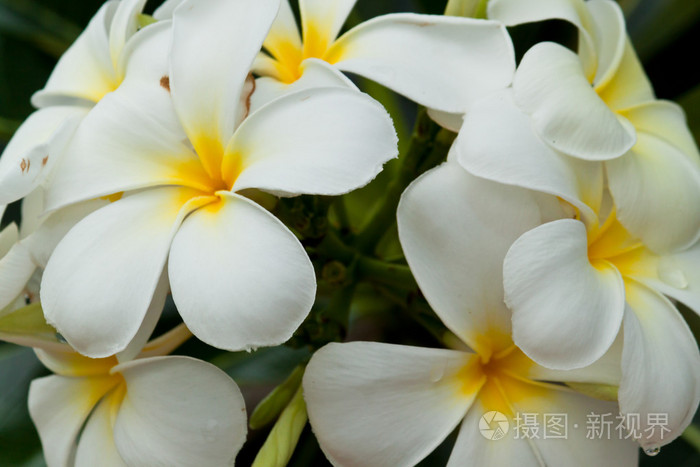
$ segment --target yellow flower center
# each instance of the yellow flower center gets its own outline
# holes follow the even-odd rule
[[[512,342],[509,346],[486,354],[480,353],[478,359],[472,359],[464,368],[461,375],[463,383],[463,390],[465,394],[473,394],[478,390],[477,401],[484,412],[498,411],[512,418],[518,411],[517,406],[523,401],[546,396],[546,384],[533,380],[529,375],[530,369],[536,364],[531,360],[517,347]]]

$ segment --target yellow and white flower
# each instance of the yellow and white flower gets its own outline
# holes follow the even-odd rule
[[[617,208],[617,217],[627,230],[656,252],[688,248],[700,237],[700,154],[686,123],[682,109],[674,103],[657,99],[627,36],[622,12],[615,2],[608,0],[560,0],[524,2],[517,0],[491,0],[488,7],[489,17],[510,25],[555,18],[566,20],[579,27],[579,44],[578,55],[559,45],[548,42],[537,44],[525,54],[515,74],[512,90],[493,95],[475,104],[466,116],[462,134],[463,149],[460,161],[471,173],[502,182],[539,189],[545,184],[550,192],[554,191],[552,176],[563,178],[562,159],[575,159],[577,162],[603,160],[608,183]]]
[[[327,345],[313,356],[304,375],[304,391],[310,422],[323,450],[334,465],[415,465],[433,450],[461,423],[459,434],[448,465],[596,465],[637,465],[637,445],[626,439],[587,439],[586,418],[589,413],[617,413],[617,405],[582,395],[557,382],[583,382],[616,386],[619,380],[619,355],[616,348],[593,366],[573,371],[549,370],[531,361],[513,343],[510,336],[510,312],[503,303],[501,264],[509,245],[524,231],[561,212],[556,199],[518,188],[505,186],[474,177],[451,161],[419,177],[404,193],[398,211],[399,234],[404,252],[424,295],[443,322],[464,343],[464,350],[431,349],[366,342]],[[497,441],[481,437],[478,420],[490,411],[502,412],[512,424],[517,414],[530,413],[543,417],[547,413],[568,414],[568,440],[519,437],[513,433]],[[507,211],[508,217],[495,215]]]
[[[153,28],[130,64],[150,59],[149,48],[171,47],[170,63],[154,62],[140,69],[161,86],[161,98],[142,102],[140,90],[123,86],[103,99],[83,122],[49,188],[50,209],[106,195],[121,199],[85,218],[68,233],[50,258],[42,281],[41,298],[47,318],[76,350],[89,356],[103,357],[122,351],[147,317],[155,290],[170,285],[175,302],[186,324],[198,338],[216,347],[235,350],[282,343],[289,338],[311,309],[315,293],[315,273],[307,254],[295,235],[265,209],[237,193],[250,187],[284,195],[308,194],[337,195],[367,184],[397,152],[397,138],[388,114],[377,102],[355,90],[337,87],[311,89],[285,96],[248,115],[249,70],[278,11],[279,0],[239,0],[227,2],[202,0],[181,2],[173,14],[172,28]]]
[[[29,411],[40,437],[48,467],[94,466],[159,465],[195,466],[202,465],[231,465],[246,438],[247,426],[245,403],[238,387],[224,372],[206,362],[184,356],[166,356],[192,335],[183,325],[146,344],[135,360],[118,359],[114,356],[100,359],[90,359],[79,354],[65,344],[54,342],[45,336],[2,334],[0,338],[26,345],[33,345],[40,361],[56,374],[32,381],[29,392]]]
[[[127,77],[126,69],[129,65],[133,51],[139,48],[141,36],[138,32],[138,19],[146,0],[110,0],[104,4],[91,20],[86,29],[61,57],[44,88],[33,95],[32,102],[38,109],[20,126],[0,158],[0,203],[7,204],[26,196],[38,186],[44,184],[52,168],[61,157],[75,130],[89,110],[106,95],[126,82],[130,85],[149,85],[133,70]],[[169,0],[155,13],[158,18],[165,18],[174,0]],[[157,53],[167,54],[167,49]],[[157,89],[157,84],[149,83]]]
[[[257,79],[258,91],[254,96],[254,107],[284,93],[320,85],[341,85],[348,81],[337,70],[353,73],[375,81],[429,108],[444,112],[464,113],[473,101],[485,92],[505,87],[510,84],[515,66],[512,43],[503,25],[494,21],[415,14],[388,14],[371,19],[337,37],[356,0],[300,0],[301,37],[288,0],[283,0],[280,11],[264,44],[265,53],[258,55],[252,70],[263,78]]]

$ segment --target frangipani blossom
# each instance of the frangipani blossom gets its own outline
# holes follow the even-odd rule
[[[139,75],[126,77],[126,69],[133,51],[140,46],[137,18],[147,0],[112,0],[105,3],[91,20],[86,29],[61,57],[44,88],[32,96],[32,102],[38,109],[17,130],[0,159],[0,203],[6,204],[24,197],[45,181],[55,163],[60,159],[75,130],[89,110],[103,97],[120,86],[126,80],[130,81],[130,85],[139,84]],[[162,8],[173,2],[169,0]]]
[[[48,467],[151,465],[195,466],[204,465],[231,465],[246,438],[247,426],[245,403],[238,387],[225,373],[208,363],[188,357],[166,356],[191,335],[184,326],[180,326],[149,343],[134,361],[119,361],[114,356],[101,359],[91,359],[78,354],[67,345],[37,341],[36,354],[43,364],[57,374],[33,380],[29,393],[29,411],[40,437]]]
[[[500,20],[509,25],[556,18],[568,21],[579,28],[578,55],[557,44],[539,43],[526,53],[516,71],[511,96],[492,96],[472,107],[464,126],[464,144],[475,146],[464,153],[461,163],[474,174],[506,183],[525,186],[533,179],[516,169],[522,154],[507,152],[519,142],[512,142],[507,134],[534,132],[547,149],[538,149],[530,144],[527,164],[532,172],[547,171],[537,179],[545,178],[562,162],[554,159],[576,158],[584,161],[603,160],[610,190],[614,199],[619,220],[631,233],[657,252],[686,248],[694,243],[700,235],[700,154],[687,126],[682,109],[674,103],[657,99],[627,36],[622,12],[615,2],[608,0],[541,0],[524,2],[519,0],[491,0],[488,5],[489,18]],[[506,157],[514,163],[507,165],[502,157]]]
[[[155,289],[169,282],[174,300],[184,321],[197,337],[214,346],[232,351],[285,342],[307,315],[315,298],[315,276],[313,266],[298,239],[274,216],[237,192],[254,187],[277,194],[342,194],[368,183],[397,152],[396,134],[386,111],[376,102],[355,90],[339,87],[308,90],[282,97],[248,115],[249,69],[278,10],[279,0],[185,1],[174,12],[171,33],[167,27],[144,29],[149,34],[138,54],[149,59],[148,49],[171,45],[171,62],[151,61],[147,73],[162,88],[148,99],[149,108],[143,108],[139,92],[123,87],[104,98],[83,122],[52,181],[48,198],[54,208],[86,199],[124,193],[122,198],[82,220],[58,245],[43,276],[41,298],[47,318],[80,353],[101,358],[123,350],[145,320]]]
[[[334,465],[414,466],[437,446],[462,422],[448,465],[637,465],[637,445],[625,439],[586,439],[585,420],[589,413],[617,413],[616,404],[586,397],[557,382],[585,382],[615,385],[619,378],[619,353],[612,352],[593,367],[567,372],[549,370],[532,362],[512,342],[510,336],[510,313],[503,303],[501,265],[507,248],[522,232],[559,212],[557,200],[521,189],[500,185],[471,176],[451,161],[419,177],[404,193],[398,212],[399,234],[408,262],[427,300],[445,324],[464,344],[465,350],[432,349],[366,342],[327,345],[312,356],[304,377],[304,391],[310,421],[322,449]],[[541,420],[544,413],[568,414],[568,440],[516,437],[513,418],[524,413],[536,414]],[[499,411],[508,418],[512,432],[500,440],[485,439],[479,431],[479,418],[491,411]],[[503,208],[513,215],[508,220],[493,215]]]
[[[505,28],[499,22],[418,14],[391,14],[378,17],[365,22],[338,37],[340,31],[357,0],[300,0],[301,37],[288,0],[283,0],[280,11],[263,45],[267,53],[259,53],[252,70],[262,77],[256,81],[261,92],[254,96],[254,106],[282,93],[324,84],[322,77],[307,77],[309,60],[329,69],[324,80],[332,85],[338,81],[337,70],[353,73],[373,80],[401,94],[418,103],[442,112],[464,113],[472,102],[483,93],[509,86],[515,66],[513,47]]]

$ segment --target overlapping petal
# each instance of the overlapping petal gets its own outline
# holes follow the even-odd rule
[[[118,405],[122,394],[115,391],[101,400],[88,419],[81,433],[75,457],[75,467],[93,467],[97,465],[107,467],[126,467],[126,466],[115,445],[112,423],[113,408]]]
[[[445,112],[465,112],[475,100],[487,92],[503,88],[509,85],[512,79],[515,66],[513,48],[504,26],[499,22],[461,18],[407,14],[389,14],[365,22],[344,34],[332,46],[325,58],[342,70],[358,74],[388,87],[418,103]]]
[[[542,214],[532,192],[520,188],[503,185],[475,177],[453,162],[448,162],[422,176],[412,183],[402,196],[397,215],[401,244],[409,264],[424,295],[443,322],[465,342],[480,353],[488,354],[493,348],[506,348],[510,343],[510,312],[503,303],[502,272],[503,259],[510,246],[520,235],[542,223]],[[493,341],[483,342],[490,334]]]
[[[91,20],[86,29],[62,56],[48,80],[44,88],[32,96],[32,104],[39,108],[54,105],[80,104],[89,105],[98,101],[109,92],[113,91],[118,85],[116,73],[110,56],[109,37],[110,24],[119,5],[118,1],[108,1],[100,9]]]
[[[355,4],[357,0],[336,0],[332,1],[322,0],[299,0],[299,4],[301,16],[302,30],[304,40],[305,56],[317,56],[318,52],[322,52],[327,50],[329,45],[334,41]]]
[[[625,280],[628,308],[625,313],[624,324],[623,375],[619,392],[620,407],[623,413],[632,413],[640,415],[642,433],[639,441],[644,449],[656,448],[667,444],[680,435],[691,421],[700,401],[700,355],[694,338],[686,323],[673,305],[667,299],[651,289],[633,280]],[[659,414],[663,427],[651,428],[649,414]]]
[[[595,212],[600,205],[603,182],[603,168],[600,163],[576,160],[562,155],[541,141],[534,132],[528,116],[517,107],[510,91],[503,91],[489,96],[479,101],[465,117],[465,121],[454,147],[456,160],[466,169],[474,175],[510,185],[514,185],[558,196],[575,206],[586,224],[592,225],[598,222]]]
[[[0,260],[0,310],[4,310],[8,305],[12,304],[25,289],[27,284],[37,267],[31,256],[30,252],[20,243],[15,243],[8,252]],[[14,227],[15,233],[16,236],[16,227]]]
[[[700,211],[697,206],[700,201],[700,167],[674,146],[661,139],[639,131],[637,143],[627,155],[606,163],[609,187],[617,207],[617,215],[620,221],[634,236],[639,237],[650,249],[662,252],[687,247],[695,243],[700,235]]]
[[[286,94],[314,88],[336,86],[356,89],[356,86],[344,75],[334,67],[324,61],[318,59],[310,58],[303,61],[301,65],[302,76],[291,84],[286,84],[266,73],[261,77],[255,80],[255,89],[250,100],[250,114],[254,113],[264,105]]]
[[[390,117],[380,104],[355,90],[334,87],[301,91],[276,100],[250,116],[241,125],[229,143],[222,169],[225,181],[233,182],[233,191],[249,188],[257,188],[278,193],[295,194],[303,193],[333,195],[345,193],[368,183],[381,171],[382,165],[397,154],[397,138]]]
[[[114,426],[114,438],[118,450],[127,465],[166,465],[189,466],[212,465],[231,465],[246,438],[247,426],[245,403],[238,387],[225,373],[208,363],[186,357],[158,357],[136,360],[115,367],[113,371],[121,373],[126,383],[127,391],[116,418]]]
[[[315,278],[313,266],[299,241],[280,221],[256,204],[236,194],[220,192],[220,201],[191,214],[185,221],[174,239],[168,265],[173,298],[185,323],[198,338],[216,347],[232,350],[250,349],[254,347],[280,344],[288,339],[307,315],[314,301],[315,291]]]
[[[531,445],[526,439],[516,439],[510,434],[501,439],[494,441],[485,439],[479,430],[479,421],[486,412],[479,409],[480,404],[474,404],[469,410],[461,425],[459,433],[448,462],[448,467],[458,467],[464,465],[466,460],[474,465],[511,465],[516,459],[519,466],[538,466],[542,465]]]
[[[47,321],[53,324],[76,350],[92,357],[103,357],[114,354],[124,349],[137,332],[152,300],[155,289],[164,267],[171,241],[184,216],[210,199],[198,196],[198,192],[183,188],[165,187],[146,191],[129,196],[91,214],[71,229],[54,251],[44,273],[41,290],[41,297]]]
[[[5,149],[0,160],[0,203],[5,204],[15,201],[27,195],[43,182],[57,159],[61,157],[66,146],[82,118],[87,114],[89,108],[77,106],[55,106],[39,110],[30,115],[16,132]]]
[[[51,210],[77,202],[129,190],[165,185],[188,185],[207,190],[209,181],[196,155],[179,136],[180,129],[166,126],[163,121],[155,121],[136,104],[119,92],[115,92],[104,98],[83,121],[61,163],[56,169],[47,190],[47,209]],[[166,105],[163,109],[166,113],[173,110]],[[169,98],[165,90],[161,90],[165,99]]]
[[[367,342],[355,342],[344,344],[329,344],[314,354],[306,370],[303,383],[310,423],[324,452],[334,465],[356,465],[366,463],[369,458],[374,465],[414,465],[432,451],[457,425],[464,416],[484,381],[469,373],[478,356],[449,350],[420,348]]]
[[[524,56],[515,75],[513,86],[516,103],[529,115],[538,134],[547,144],[566,154],[586,160],[603,160],[616,158],[628,151],[635,144],[635,130],[628,120],[613,113],[606,103],[597,95],[584,75],[579,58],[571,51],[557,44],[546,42],[533,46]]]
[[[173,13],[173,31],[170,82],[172,97],[178,116],[188,136],[211,176],[218,174],[223,149],[222,142],[227,141],[232,134],[236,123],[237,106],[248,72],[279,9],[279,0],[243,0],[223,3],[215,0],[184,1]]]
[[[76,447],[76,439],[86,419],[101,397],[115,385],[115,379],[108,376],[85,378],[68,378],[60,376],[50,376],[34,380],[30,386],[28,403],[30,415],[39,433],[45,457],[48,465],[60,467],[68,467],[73,457]]]
[[[587,237],[584,225],[580,221],[564,219],[542,225],[524,234],[510,248],[504,262],[504,285],[506,302],[513,312],[513,340],[528,356],[540,364],[554,369],[573,369],[589,365],[603,355],[610,347],[619,331],[624,310],[625,294],[621,276],[615,267],[604,261],[589,262],[587,251]]]

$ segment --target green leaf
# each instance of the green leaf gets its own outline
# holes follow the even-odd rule
[[[39,362],[31,349],[22,348],[9,344],[0,343],[0,466],[35,466],[44,465],[39,438],[29,416],[27,405],[27,398],[29,385],[33,379],[45,375],[47,372]]]
[[[253,463],[253,467],[285,467],[291,458],[308,419],[305,403],[303,397],[303,391],[300,386],[290,403],[285,409],[269,434],[267,439],[258,453]]]
[[[266,396],[257,406],[250,417],[249,424],[252,429],[258,429],[263,427],[272,422],[282,411],[289,403],[301,384],[304,371],[304,366],[301,365],[296,367],[289,377]]]

